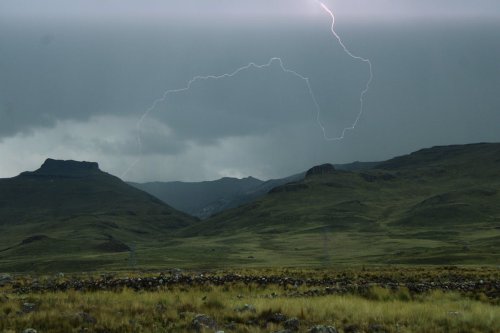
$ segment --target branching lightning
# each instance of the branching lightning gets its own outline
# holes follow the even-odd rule
[[[345,133],[350,130],[354,130],[357,125],[362,114],[364,109],[364,98],[367,92],[369,91],[371,83],[373,79],[373,75],[372,64],[370,60],[353,54],[345,45],[340,37],[336,32],[334,28],[335,24],[335,16],[331,10],[323,3],[317,0],[316,0],[320,5],[330,16],[332,20],[330,29],[333,35],[336,39],[342,48],[345,53],[352,58],[363,62],[368,64],[369,70],[369,77],[366,84],[365,89],[361,92],[360,97],[360,108],[356,118],[352,125],[343,129],[341,135],[338,137],[329,138],[326,134],[325,128],[323,126],[319,118],[321,112],[318,112],[317,122],[322,129],[324,134],[325,139],[330,141],[337,140],[341,140],[345,137]]]
[[[153,101],[151,105],[142,115],[136,125],[137,135],[137,142],[141,153],[142,151],[142,145],[141,132],[142,124],[152,111],[156,108],[158,104],[167,100],[170,95],[188,91],[191,89],[192,85],[199,81],[205,81],[225,79],[233,77],[245,71],[253,69],[258,70],[267,69],[276,61],[283,73],[290,74],[302,80],[307,88],[312,101],[316,110],[316,120],[323,133],[324,139],[328,141],[338,141],[344,139],[346,132],[350,130],[354,130],[363,112],[364,106],[364,97],[369,90],[373,77],[372,64],[370,60],[353,54],[345,45],[340,37],[336,32],[334,28],[335,22],[335,16],[331,10],[323,3],[318,0],[315,1],[330,15],[332,20],[331,25],[331,32],[347,55],[355,60],[358,60],[367,63],[369,67],[369,77],[365,87],[360,96],[360,108],[355,120],[351,126],[343,128],[340,136],[336,137],[329,137],[325,128],[321,121],[321,109],[311,86],[309,78],[295,71],[285,67],[283,60],[278,57],[274,57],[264,64],[258,64],[251,62],[244,66],[238,68],[234,71],[230,73],[226,73],[219,75],[209,75],[203,76],[199,75],[192,78],[184,87],[175,89],[166,90],[162,96]],[[140,160],[138,157],[127,169],[122,175],[122,179],[131,171]]]
[[[231,73],[226,73],[219,75],[196,76],[191,79],[184,87],[165,91],[162,96],[153,101],[151,105],[143,114],[136,125],[137,134],[137,142],[141,151],[142,149],[142,142],[140,134],[142,125],[144,121],[157,106],[160,103],[165,102],[170,95],[188,91],[191,89],[192,85],[199,81],[217,80],[234,77],[242,72],[253,69],[258,70],[267,69],[275,62],[277,62],[283,72],[294,76],[304,81],[313,102],[318,113],[318,121],[319,119],[320,108],[316,99],[312,88],[310,84],[309,78],[306,77],[293,70],[286,68],[281,58],[277,57],[273,57],[265,64],[260,65],[253,62],[250,63],[237,69]],[[134,163],[129,166],[126,171],[122,175],[122,179],[140,161],[139,157]]]

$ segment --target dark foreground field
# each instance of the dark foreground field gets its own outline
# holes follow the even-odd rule
[[[331,270],[308,270],[288,269],[198,272],[174,270],[163,272],[89,274],[44,276],[6,275],[0,277],[0,332],[111,332],[375,332],[500,332],[500,268],[466,268],[462,267],[418,268],[387,267],[382,268]]]

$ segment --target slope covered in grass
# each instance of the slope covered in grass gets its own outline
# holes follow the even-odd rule
[[[130,186],[113,176],[99,170],[97,163],[66,161],[58,161],[48,159],[38,171],[26,172],[14,178],[0,180],[0,258],[3,267],[26,267],[45,265],[53,265],[55,260],[74,267],[88,261],[90,266],[101,260],[103,255],[110,254],[111,258],[103,261],[113,261],[113,253],[129,252],[136,243],[160,241],[175,230],[193,223],[194,219],[173,209],[154,197]]]
[[[233,241],[246,256],[238,256],[241,260],[265,263],[280,262],[284,264],[302,263],[424,263],[431,264],[454,263],[497,263],[500,257],[500,144],[476,144],[470,145],[439,147],[426,149],[381,163],[373,169],[357,172],[335,170],[329,173],[311,174],[301,181],[276,188],[266,196],[248,205],[222,213],[207,221],[187,227],[183,232],[184,236],[198,237],[202,235]]]
[[[102,172],[90,165],[86,171],[51,170],[47,168],[0,181],[0,269],[5,270],[78,270],[181,267],[204,268],[246,266],[315,266],[378,264],[451,264],[496,265],[500,259],[500,144],[475,144],[429,148],[366,167],[348,170],[324,166],[312,169],[304,178],[268,190],[268,194],[242,206],[224,211],[206,220],[198,221],[174,210],[157,199],[122,182],[117,178]]]

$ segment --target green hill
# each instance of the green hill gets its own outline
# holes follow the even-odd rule
[[[327,164],[312,168],[300,179],[268,189],[268,193],[242,206],[224,211],[206,220],[200,221],[176,211],[152,196],[130,186],[115,177],[100,171],[95,163],[48,160],[39,170],[0,181],[0,270],[78,270],[181,267],[297,266],[383,264],[452,264],[497,265],[500,261],[500,144],[479,144],[428,148],[380,163],[357,164],[352,167],[340,168]]]
[[[285,265],[302,264],[366,263],[485,264],[497,264],[500,260],[500,144],[475,144],[458,146],[437,147],[426,149],[381,163],[372,169],[358,172],[336,170],[332,167],[325,172],[310,172],[303,181],[288,184],[274,189],[266,196],[248,205],[224,212],[207,221],[183,229],[183,237],[217,237],[220,243],[235,244],[233,254],[227,257],[255,264],[281,263]]]
[[[178,181],[170,182],[160,182],[138,183],[129,182],[129,184],[154,196],[171,206],[190,215],[203,219],[208,218],[215,214],[228,209],[234,208],[253,201],[263,196],[276,187],[291,182],[302,180],[305,175],[305,171],[288,177],[264,181],[251,177],[241,179],[225,177],[214,181],[192,182],[182,182]],[[378,163],[370,162],[353,162],[355,163],[336,165],[334,167],[344,170],[357,171],[366,170],[371,168]]]
[[[129,257],[128,252],[138,244],[160,242],[178,228],[186,226],[196,221],[187,215],[176,211],[151,195],[131,187],[116,177],[100,171],[96,163],[68,161],[59,161],[48,159],[41,168],[33,172],[25,172],[14,178],[0,180],[0,267],[20,269],[51,267],[93,267],[116,262],[116,253]]]

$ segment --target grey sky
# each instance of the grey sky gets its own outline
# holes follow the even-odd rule
[[[215,19],[230,20],[236,18],[247,18],[251,19],[260,18],[293,17],[314,18],[318,11],[316,0],[219,0],[215,1],[197,0],[168,1],[160,0],[147,0],[143,1],[133,0],[51,0],[40,1],[31,0],[2,0],[0,5],[2,16],[21,17],[32,19],[79,18],[95,21],[112,18],[129,19],[139,18],[145,19],[163,18],[189,20],[204,19]],[[475,1],[453,0],[323,0],[330,6],[336,8],[336,12],[343,17],[376,18],[437,17],[457,17],[500,16],[500,4],[495,0],[479,0]]]
[[[500,25],[494,18],[500,14],[500,3],[496,1],[419,1],[373,0],[325,1],[336,13],[336,29],[353,53],[372,59],[375,78],[365,101],[365,110],[355,131],[348,132],[344,140],[336,142],[325,141],[316,120],[314,105],[302,80],[282,72],[276,62],[266,70],[249,70],[229,79],[194,83],[190,91],[173,95],[155,108],[138,128],[138,121],[147,108],[168,89],[182,88],[193,76],[228,73],[250,62],[265,64],[272,57],[281,57],[286,66],[309,78],[321,109],[320,119],[329,136],[336,136],[354,121],[359,105],[358,99],[368,74],[366,65],[347,57],[329,31],[330,20],[314,1],[137,1],[125,0],[47,1],[1,0],[0,8],[0,177],[13,176],[24,170],[37,168],[47,157],[97,161],[107,171],[120,175],[139,158],[125,178],[132,180],[199,180],[230,176],[283,177],[322,162],[342,163],[357,160],[379,160],[431,145],[485,141],[500,141],[500,40]],[[143,149],[136,143],[139,134]]]

